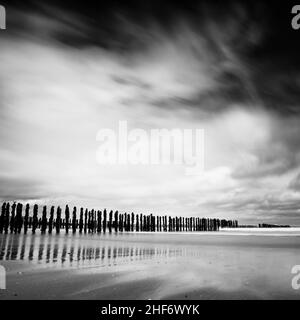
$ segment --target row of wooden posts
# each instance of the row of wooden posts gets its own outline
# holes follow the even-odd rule
[[[67,204],[64,212],[64,218],[62,218],[62,209],[58,206],[55,211],[55,206],[51,206],[49,220],[47,216],[47,206],[43,206],[41,218],[39,215],[39,208],[37,204],[34,205],[32,215],[30,213],[30,205],[26,203],[24,215],[23,214],[23,204],[19,203],[17,204],[3,203],[0,218],[0,233],[20,233],[23,229],[26,234],[29,228],[34,234],[38,228],[43,233],[47,232],[51,234],[54,229],[58,234],[62,228],[67,234],[71,229],[74,234],[78,230],[85,233],[118,232],[168,232],[217,231],[221,228],[228,227],[234,228],[239,226],[237,220],[229,220],[211,219],[195,217],[181,217],[161,216],[127,213],[121,214],[117,211],[113,212],[112,210],[108,213],[106,209],[102,211],[94,209],[90,210],[82,208],[78,212],[76,207],[73,208],[72,217],[70,217],[70,210]],[[79,220],[76,214],[79,213]]]

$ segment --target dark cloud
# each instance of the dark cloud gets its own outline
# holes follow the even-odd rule
[[[287,3],[254,1],[248,4],[235,1],[212,2],[208,1],[188,1],[183,3],[179,1],[150,1],[146,3],[139,1],[87,1],[83,3],[77,3],[73,1],[46,1],[42,3],[34,1],[20,3],[14,1],[7,5],[12,8],[12,12],[8,17],[8,30],[12,35],[20,33],[29,37],[36,37],[45,40],[50,38],[76,48],[91,46],[98,46],[121,55],[130,57],[135,53],[141,53],[154,47],[162,45],[167,38],[171,41],[182,34],[182,26],[188,29],[189,36],[182,45],[187,47],[193,57],[203,61],[203,43],[210,54],[205,63],[211,66],[211,75],[217,85],[214,91],[196,93],[190,96],[171,96],[158,101],[153,101],[154,105],[166,107],[179,105],[183,103],[187,106],[198,108],[205,112],[227,109],[228,105],[242,102],[267,108],[283,114],[298,114],[300,110],[298,102],[300,97],[300,86],[299,73],[300,63],[298,56],[300,46],[297,35],[290,25],[291,5]],[[139,86],[139,83],[130,79],[126,81]],[[120,77],[117,81],[125,80]]]

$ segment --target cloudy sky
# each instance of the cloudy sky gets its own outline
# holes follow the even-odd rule
[[[61,205],[68,204],[100,209],[105,207],[127,212],[233,218],[243,223],[287,223],[300,226],[300,96],[299,41],[300,33],[291,29],[291,8],[286,5],[255,3],[247,6],[232,2],[221,5],[185,1],[185,8],[173,1],[169,3],[131,1],[125,5],[114,1],[109,5],[86,1],[84,7],[65,0],[63,6],[56,1],[30,2],[18,5],[11,0],[7,6],[7,30],[0,32],[0,199]],[[95,140],[98,130],[105,128],[116,129],[120,120],[127,120],[129,128],[142,128],[148,130],[156,128],[200,128],[205,130],[205,171],[197,176],[185,176],[185,167],[178,165],[136,165],[107,166],[97,164],[96,153],[100,143]]]

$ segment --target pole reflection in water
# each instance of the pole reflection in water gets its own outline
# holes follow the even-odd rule
[[[33,235],[29,234],[9,234],[5,235],[0,235],[0,261],[16,260],[20,260],[47,266],[74,267],[89,265],[109,266],[122,264],[133,263],[139,261],[155,259],[162,259],[166,260],[178,257],[191,256],[200,256],[200,252],[195,248],[176,247],[174,246],[153,244],[152,246],[144,243],[120,241],[115,241],[114,236],[108,235],[82,235],[62,234],[55,236],[44,234],[37,234]]]

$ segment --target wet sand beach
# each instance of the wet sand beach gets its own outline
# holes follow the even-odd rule
[[[0,264],[5,267],[7,274],[7,290],[0,290],[0,299],[300,299],[300,290],[293,290],[291,283],[294,276],[291,272],[292,267],[300,264],[300,229],[239,229],[205,233],[166,233],[84,234],[34,235],[14,234],[0,235]]]

